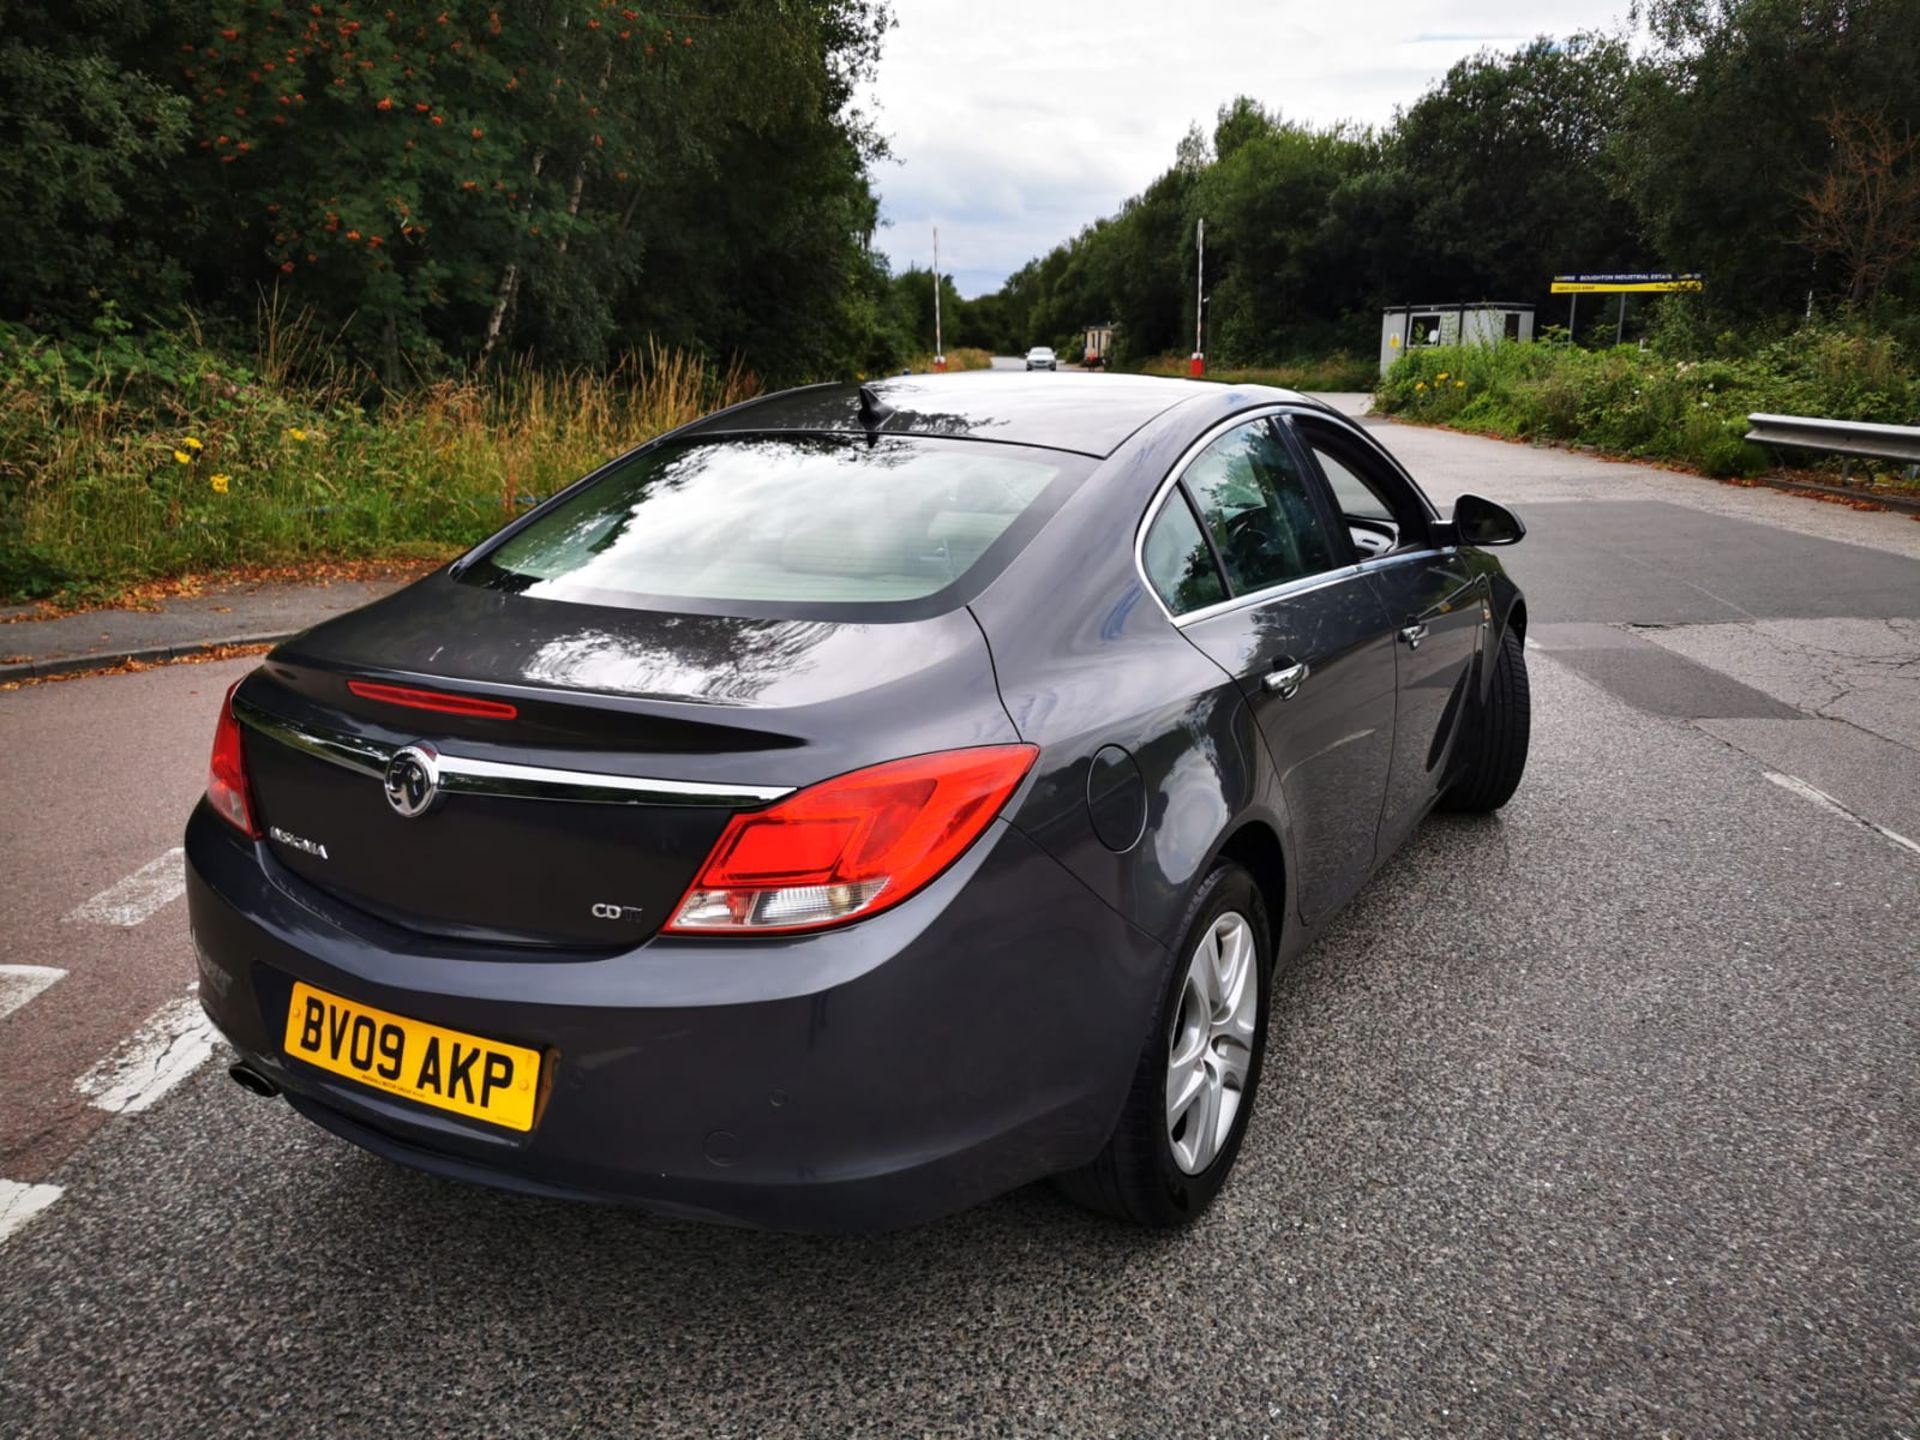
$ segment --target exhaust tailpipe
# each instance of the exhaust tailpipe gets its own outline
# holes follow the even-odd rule
[[[228,1073],[235,1082],[252,1094],[265,1098],[274,1098],[280,1094],[280,1087],[271,1079],[243,1062],[230,1065]]]

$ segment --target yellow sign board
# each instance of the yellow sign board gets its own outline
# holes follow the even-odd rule
[[[1622,274],[1618,275],[1571,275],[1553,277],[1550,292],[1556,294],[1702,291],[1705,279],[1699,274],[1672,275],[1668,274]]]

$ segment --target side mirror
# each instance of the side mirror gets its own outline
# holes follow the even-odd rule
[[[1457,499],[1453,512],[1452,528],[1459,544],[1477,546],[1498,546],[1515,544],[1525,537],[1526,527],[1514,513],[1501,505],[1474,494],[1464,494]]]

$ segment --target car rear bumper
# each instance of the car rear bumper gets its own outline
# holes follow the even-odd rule
[[[368,1150],[432,1172],[528,1192],[630,1202],[673,1215],[803,1230],[874,1230],[925,1221],[1090,1159],[1104,1142],[1125,1092],[1164,973],[1166,954],[1004,821],[922,894],[839,932],[748,941],[659,937],[625,954],[520,949],[449,941],[392,927],[305,884],[201,805],[187,828],[188,894],[203,1006],[249,1066],[273,1080],[301,1113]],[[294,981],[399,1015],[539,1050],[546,1057],[543,1101],[532,1131],[518,1134],[386,1094],[288,1057],[280,1044]]]

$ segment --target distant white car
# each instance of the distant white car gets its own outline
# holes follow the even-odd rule
[[[1057,356],[1053,349],[1043,346],[1036,346],[1029,350],[1025,358],[1025,367],[1029,372],[1036,369],[1057,370],[1058,366]]]

